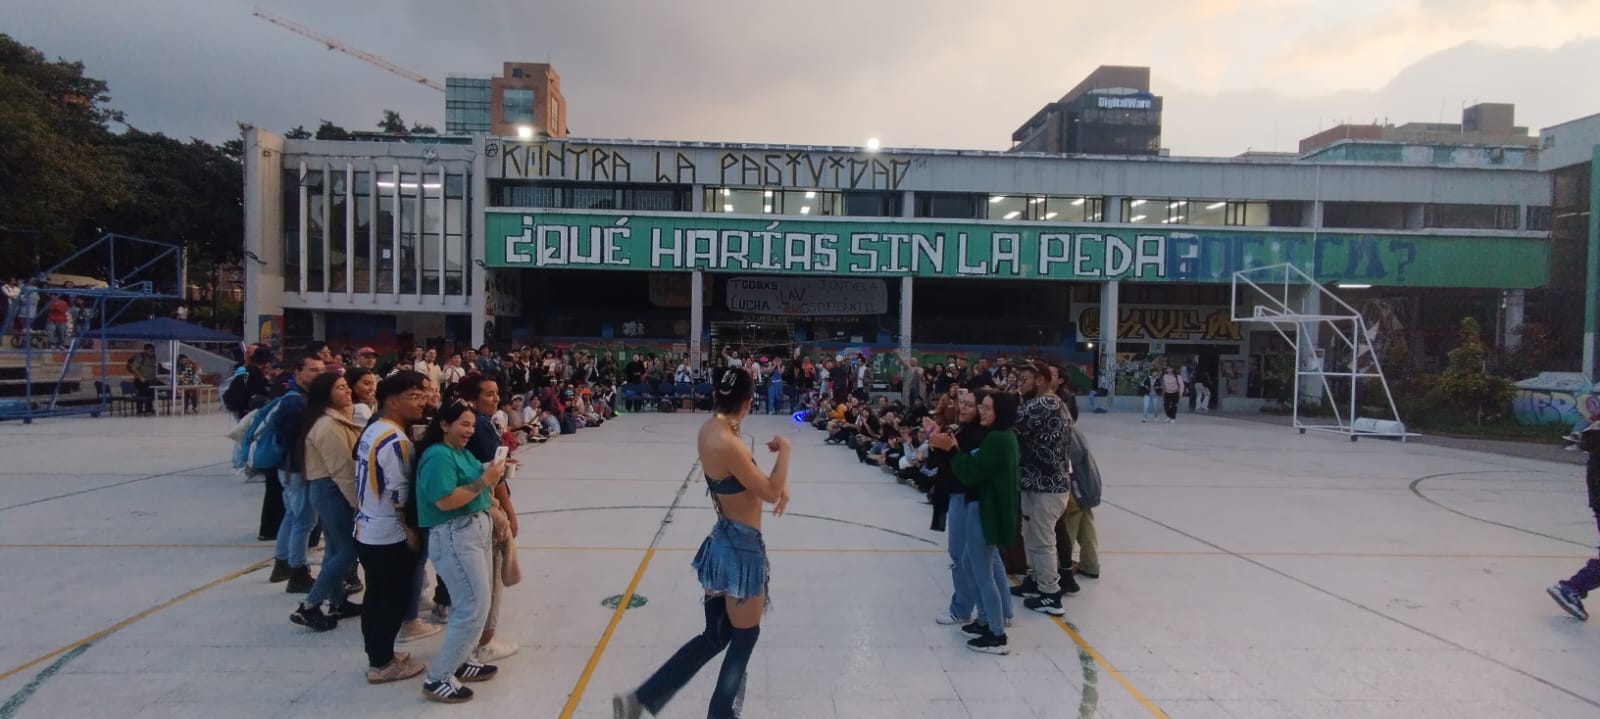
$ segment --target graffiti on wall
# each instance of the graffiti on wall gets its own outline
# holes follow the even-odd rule
[[[1207,306],[1203,307],[1122,305],[1117,308],[1119,316],[1117,334],[1119,340],[1233,343],[1243,341],[1240,326],[1232,320],[1230,308],[1222,306]],[[1078,334],[1085,340],[1095,341],[1100,339],[1100,305],[1093,304],[1082,307],[1077,316]]]
[[[1312,270],[1317,281],[1354,281],[1395,286],[1526,288],[1542,286],[1548,278],[1548,242],[1534,238],[1502,237],[1409,236],[1220,230],[1195,232],[1110,226],[828,219],[763,219],[673,215],[493,212],[486,215],[485,260],[490,267],[568,267],[611,270],[763,272],[781,274],[848,274],[868,276],[960,276],[1028,279],[1232,282],[1233,272],[1287,263]]]
[[[899,190],[913,167],[910,159],[859,152],[825,152],[794,150],[725,150],[712,154],[680,150],[612,146],[554,140],[538,143],[515,143],[491,140],[484,145],[491,178],[546,179],[596,182],[733,185],[814,188],[887,190]]]
[[[1518,389],[1513,400],[1513,414],[1518,423],[1527,426],[1550,425],[1571,428],[1591,417],[1600,416],[1600,394],[1589,392],[1577,392],[1565,390]]]

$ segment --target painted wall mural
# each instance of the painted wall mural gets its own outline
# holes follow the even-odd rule
[[[858,218],[790,220],[694,215],[490,212],[486,219],[486,261],[491,268],[571,268],[658,271],[703,270],[746,273],[969,277],[1032,279],[1230,283],[1234,271],[1286,263],[1312,269],[1317,281],[1355,281],[1382,286],[1476,287],[1506,289],[1540,287],[1548,281],[1549,245],[1545,238],[1347,233],[1220,229],[1199,232],[1114,226],[863,220]]]
[[[1600,415],[1600,386],[1592,385],[1583,375],[1576,373],[1542,373],[1538,377],[1516,383],[1517,390],[1513,400],[1513,414],[1518,423],[1527,426],[1547,425],[1569,429]]]

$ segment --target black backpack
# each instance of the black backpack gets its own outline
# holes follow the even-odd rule
[[[248,386],[248,370],[237,374],[230,379],[222,397],[222,403],[227,410],[236,416],[241,417],[250,411],[250,399]]]
[[[560,420],[560,433],[564,435],[572,434],[576,434],[577,430],[577,424],[575,415],[567,412]]]

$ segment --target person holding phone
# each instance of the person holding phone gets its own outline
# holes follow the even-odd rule
[[[488,514],[494,490],[505,474],[505,453],[500,453],[485,467],[466,447],[477,426],[472,408],[459,403],[442,408],[430,423],[422,441],[416,473],[418,524],[429,531],[428,556],[451,589],[452,605],[442,643],[422,686],[422,694],[430,700],[447,703],[470,701],[474,693],[460,683],[490,680],[497,674],[497,667],[476,661],[472,656],[488,618],[491,588],[493,584],[491,550],[493,523]]]
[[[743,694],[747,666],[760,632],[759,624],[767,597],[769,568],[760,527],[763,503],[774,503],[773,516],[782,516],[789,499],[786,477],[790,451],[789,440],[780,434],[765,444],[777,456],[770,474],[761,471],[740,436],[740,423],[750,410],[754,387],[752,376],[740,367],[728,367],[717,372],[713,397],[714,416],[702,426],[697,441],[700,460],[718,518],[692,563],[704,592],[705,630],[685,644],[635,691],[612,698],[615,719],[639,719],[646,710],[654,717],[707,662],[727,649],[710,702],[708,716],[712,719],[736,718],[738,698]]]

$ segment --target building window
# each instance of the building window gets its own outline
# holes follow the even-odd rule
[[[1020,221],[1083,222],[1102,222],[1103,210],[1103,198],[1077,197],[1069,196],[1063,197],[1035,195],[1011,195],[993,194],[988,197],[987,218],[993,220]]]
[[[1526,220],[1525,229],[1532,231],[1551,231],[1553,224],[1552,220],[1553,214],[1551,206],[1527,206],[1526,211]]]
[[[899,217],[902,213],[903,193],[895,191],[847,191],[842,192],[843,215],[861,217]]]
[[[532,125],[534,121],[534,91],[530,89],[505,89],[502,93],[502,122],[509,124],[517,124]]]
[[[1516,229],[1518,225],[1518,212],[1516,206],[1510,205],[1429,204],[1424,207],[1423,220],[1424,227],[1433,228],[1468,229]]]
[[[988,203],[988,197],[982,194],[960,193],[917,193],[915,197],[916,209],[915,216],[920,217],[958,219],[982,219],[985,215],[985,209]]]
[[[1163,198],[1123,198],[1122,203],[1122,217],[1124,223],[1135,224],[1184,224],[1188,216],[1188,201]]]

